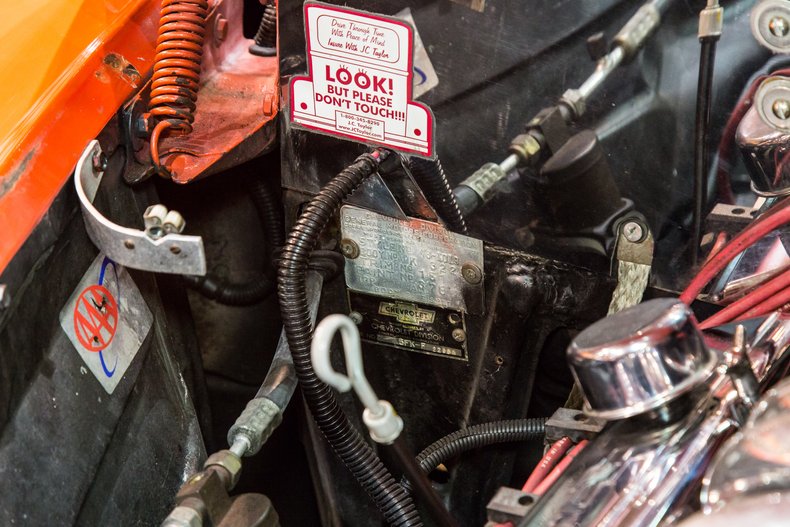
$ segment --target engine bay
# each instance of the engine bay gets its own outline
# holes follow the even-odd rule
[[[790,210],[790,0],[579,2],[480,0],[297,2],[262,0],[127,0],[114,25],[81,51],[85,78],[48,125],[15,148],[23,159],[0,182],[0,431],[0,521],[4,525],[323,526],[726,526],[748,520],[780,526],[790,508],[790,465],[784,433],[790,429],[789,354],[790,257],[786,240]],[[40,156],[74,168],[49,172],[37,164]],[[88,128],[88,107],[101,125]],[[95,96],[113,89],[112,103]]]

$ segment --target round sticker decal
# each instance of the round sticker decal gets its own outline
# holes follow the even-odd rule
[[[100,352],[108,346],[114,338],[118,324],[118,308],[116,300],[107,288],[102,285],[90,285],[80,294],[74,309],[74,329],[78,340],[85,349],[92,352]]]

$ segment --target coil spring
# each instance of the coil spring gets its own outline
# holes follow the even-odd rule
[[[151,133],[150,141],[152,161],[155,167],[160,168],[158,145],[160,135],[168,129],[181,134],[191,133],[199,85],[203,44],[206,30],[205,23],[208,12],[208,0],[162,0],[160,21],[149,105],[150,116],[158,121]]]
[[[272,48],[276,47],[277,27],[277,13],[276,6],[270,3],[265,6],[260,25],[254,39],[255,43],[259,46],[263,47]]]

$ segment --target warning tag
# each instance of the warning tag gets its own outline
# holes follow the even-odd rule
[[[413,72],[413,28],[403,21],[360,11],[308,1],[304,6],[309,73],[307,77],[296,77],[291,83],[291,122],[308,129],[427,157],[433,157],[433,115],[427,107],[412,100]]]
[[[139,350],[152,325],[153,317],[142,296],[126,270],[115,262],[100,254],[91,265],[60,313],[60,325],[88,367],[108,394],[113,392]]]

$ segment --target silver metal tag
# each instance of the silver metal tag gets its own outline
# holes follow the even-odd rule
[[[417,219],[400,220],[348,205],[341,208],[341,227],[344,244],[354,248],[346,252],[345,276],[348,288],[355,291],[458,310],[479,315],[483,310],[483,243],[479,240],[450,232],[438,224]]]

